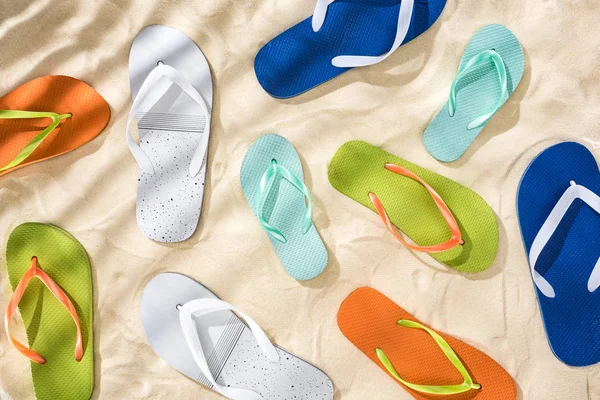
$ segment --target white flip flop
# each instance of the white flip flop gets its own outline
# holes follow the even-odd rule
[[[186,276],[174,273],[163,273],[153,278],[146,287],[142,296],[141,309],[142,322],[148,341],[153,349],[163,360],[183,374],[233,400],[276,400],[285,399],[308,400],[333,400],[333,385],[328,376],[316,367],[273,345],[259,326],[248,316],[233,306],[219,299],[205,287]]]
[[[152,25],[143,29],[134,40],[130,53],[129,65],[130,81],[133,104],[129,115],[126,135],[129,148],[140,167],[136,210],[138,226],[147,237],[158,242],[179,242],[187,239],[195,232],[201,212],[205,180],[213,94],[211,71],[203,53],[193,41],[180,31],[166,26]],[[137,121],[140,140],[138,145],[130,132],[134,117]]]

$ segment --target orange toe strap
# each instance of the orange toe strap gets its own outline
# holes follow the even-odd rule
[[[397,165],[389,163],[385,165],[386,169],[397,174],[405,176],[415,180],[422,184],[427,190],[433,199],[439,209],[451,232],[451,238],[445,242],[431,246],[419,246],[408,242],[402,238],[388,216],[383,205],[377,196],[373,192],[369,193],[370,199],[381,219],[389,230],[400,243],[409,248],[416,251],[428,253],[441,252],[451,249],[457,246],[464,243],[461,237],[461,231],[452,213],[449,208],[438,193],[427,183],[415,174],[407,169]]]
[[[77,334],[75,348],[75,358],[77,362],[82,361],[83,353],[82,333],[78,316],[74,306],[70,299],[51,277],[46,274],[38,265],[37,257],[33,257],[31,268],[25,273],[15,289],[8,305],[5,317],[5,328],[8,337],[13,346],[21,353],[32,361],[39,364],[45,364],[46,360],[40,355],[22,344],[14,338],[10,332],[10,322],[15,311],[30,281],[35,277],[41,280],[57,299],[63,304],[74,320],[77,330]]]

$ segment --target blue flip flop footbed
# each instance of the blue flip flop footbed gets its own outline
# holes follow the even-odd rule
[[[243,161],[241,169],[241,183],[244,194],[255,215],[260,215],[273,227],[279,231],[285,238],[285,242],[280,241],[266,230],[268,236],[288,273],[297,280],[309,280],[319,275],[326,268],[328,261],[328,253],[314,225],[310,226],[306,232],[305,226],[307,205],[304,194],[290,182],[279,174],[274,175],[272,182],[266,189],[267,194],[262,210],[258,210],[257,199],[261,185],[261,181],[267,170],[272,167],[274,161],[302,182],[303,176],[302,166],[298,155],[291,143],[279,135],[269,134],[258,139],[248,151]]]
[[[501,100],[502,106],[512,94],[520,82],[524,71],[524,54],[518,39],[510,30],[500,24],[486,25],[474,35],[465,50],[459,66],[459,71],[463,68],[475,57],[487,51],[494,51],[502,60],[506,73],[506,97],[502,98],[503,93],[499,77],[499,72],[491,58],[469,69],[456,84],[456,106],[455,113],[451,116],[448,100],[427,128],[423,138],[425,147],[430,154],[439,161],[448,162],[454,161],[462,156],[490,120],[476,127],[468,127],[477,119],[495,109]]]
[[[600,215],[582,200],[576,199],[568,209],[535,262],[535,270],[553,287],[554,297],[548,296],[534,283],[543,320],[550,345],[556,357],[566,364],[573,366],[585,366],[600,363],[600,289],[589,292],[588,283],[600,256],[600,248],[596,245],[600,224]],[[584,187],[596,195],[600,195],[600,172],[595,158],[585,146],[572,142],[565,142],[548,148],[535,158],[523,176],[519,188],[517,199],[518,216],[526,251],[530,256],[532,245],[542,226],[565,192],[574,184]]]
[[[307,91],[349,70],[332,65],[332,58],[343,55],[380,56],[389,51],[394,43],[397,27],[401,0],[337,0],[329,5],[324,23],[320,30],[314,32],[312,26],[312,16],[279,35],[265,45],[258,53],[255,59],[255,70],[259,83],[272,96],[278,98],[289,98]],[[446,4],[446,0],[415,0],[411,23],[403,43],[407,43],[422,34],[437,20]]]

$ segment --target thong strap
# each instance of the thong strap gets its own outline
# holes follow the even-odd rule
[[[32,361],[39,364],[45,364],[46,360],[39,354],[23,345],[13,337],[10,331],[10,322],[17,307],[28,285],[33,278],[37,278],[41,280],[51,292],[67,310],[73,319],[77,330],[75,348],[75,358],[77,362],[81,361],[83,354],[83,346],[82,333],[77,312],[73,304],[69,298],[56,282],[39,267],[37,257],[32,257],[32,265],[26,272],[16,287],[8,305],[5,317],[5,328],[9,339],[12,345],[21,353]]]
[[[401,383],[411,389],[422,393],[440,395],[452,395],[466,392],[472,389],[478,390],[482,387],[478,384],[473,382],[472,378],[462,362],[449,344],[438,333],[427,327],[414,321],[408,320],[398,320],[397,325],[404,327],[424,330],[431,336],[451,363],[461,375],[464,378],[463,383],[456,385],[445,385],[441,386],[421,385],[408,382],[402,379],[382,349],[377,348],[376,353],[379,359],[389,373]]]
[[[373,65],[383,61],[396,51],[403,43],[410,27],[414,6],[414,0],[401,0],[395,39],[389,51],[381,56],[342,55],[336,57],[332,59],[332,65],[339,68],[352,68]],[[317,2],[312,19],[312,27],[314,32],[318,32],[324,24],[328,6],[336,0],[317,0]]]
[[[543,295],[549,298],[554,298],[556,294],[552,286],[540,273],[536,271],[536,264],[541,253],[558,227],[568,210],[576,199],[580,199],[595,211],[600,214],[600,197],[590,190],[583,186],[571,181],[569,186],[560,198],[550,213],[537,234],[531,246],[529,253],[529,262],[533,279],[537,287]],[[600,287],[600,257],[594,267],[588,281],[588,291],[593,292]]]
[[[218,392],[234,400],[259,400],[262,396],[251,390],[231,387],[219,385],[216,381],[219,377],[214,377],[211,372],[199,336],[194,318],[201,317],[214,312],[223,311],[232,311],[245,321],[252,332],[259,346],[270,362],[279,363],[279,354],[259,325],[250,317],[232,305],[218,299],[214,299],[204,298],[191,301],[179,307],[180,315],[180,323],[189,348],[196,363],[204,375]]]
[[[496,68],[501,89],[501,94],[497,104],[493,109],[483,114],[470,123],[467,128],[469,130],[475,129],[484,125],[500,108],[509,95],[508,92],[507,73],[506,66],[502,57],[494,50],[485,50],[469,59],[467,63],[460,67],[456,77],[451,86],[448,107],[449,116],[452,117],[456,114],[456,107],[457,85],[466,75],[479,67],[485,65],[491,60]]]
[[[264,172],[257,190],[256,201],[256,213],[259,221],[266,231],[277,240],[283,243],[288,241],[281,231],[274,227],[265,220],[262,211],[266,200],[273,187],[273,183],[277,175],[279,175],[289,182],[299,191],[303,194],[306,200],[306,210],[303,217],[302,226],[302,230],[305,235],[312,226],[312,204],[309,190],[303,182],[288,169],[277,163],[277,160],[273,159],[270,166]]]
[[[142,170],[149,174],[154,174],[154,167],[150,159],[133,137],[131,131],[131,125],[138,110],[152,90],[156,90],[156,84],[164,77],[176,84],[202,109],[206,116],[206,125],[199,144],[190,162],[189,171],[190,176],[195,177],[200,171],[205,162],[207,153],[211,122],[211,107],[191,83],[176,69],[163,63],[159,63],[150,73],[144,81],[132,105],[127,122],[126,138],[129,149]],[[167,89],[160,95],[155,98],[160,98],[165,94]]]
[[[391,172],[416,180],[424,186],[433,199],[436,205],[440,211],[450,230],[451,238],[444,242],[436,245],[428,246],[420,246],[408,242],[402,238],[391,221],[382,203],[375,193],[371,192],[369,196],[372,203],[380,217],[388,229],[400,243],[413,250],[427,253],[442,252],[453,248],[464,243],[461,237],[461,232],[457,222],[451,211],[442,198],[430,185],[414,173],[398,165],[387,163],[384,168]]]
[[[2,172],[12,168],[20,164],[27,159],[58,126],[63,120],[71,118],[73,114],[59,114],[51,112],[38,112],[11,110],[0,110],[0,119],[20,119],[43,118],[49,118],[51,121],[50,125],[34,137],[17,155],[17,156],[6,165],[0,168],[0,172]]]

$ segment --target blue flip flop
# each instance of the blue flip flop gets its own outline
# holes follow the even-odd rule
[[[244,195],[270,240],[288,273],[297,280],[308,280],[316,277],[326,268],[328,261],[328,253],[312,221],[312,208],[309,190],[304,183],[302,167],[298,154],[292,144],[280,135],[270,134],[257,139],[248,151],[242,163],[241,172],[241,184]]]
[[[317,0],[315,14],[284,32],[266,44],[258,53],[255,59],[255,70],[259,83],[274,98],[290,98],[303,93],[355,67],[371,65],[384,60],[403,44],[412,40],[424,32],[435,23],[445,6],[447,0]]]
[[[522,178],[518,191],[517,202],[518,215],[523,239],[528,256],[538,300],[550,346],[558,359],[569,366],[587,366],[600,362],[600,248],[597,244],[600,230],[600,172],[595,158],[585,146],[572,142],[565,142],[550,147],[537,156],[529,166]]]

